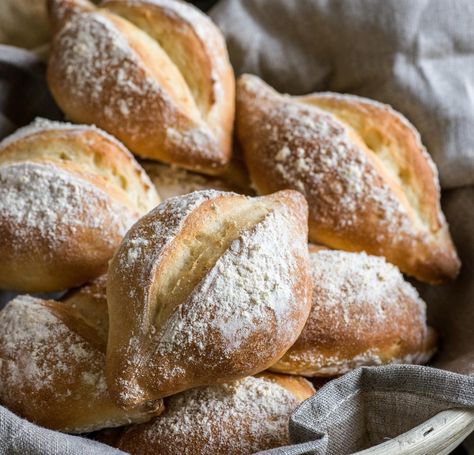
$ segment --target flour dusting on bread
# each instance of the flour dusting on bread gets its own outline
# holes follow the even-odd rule
[[[231,351],[238,349],[256,330],[265,331],[271,321],[275,323],[276,336],[281,340],[291,339],[299,321],[291,320],[292,307],[287,303],[294,299],[293,295],[298,266],[295,258],[305,257],[302,250],[296,252],[288,240],[292,234],[292,228],[288,221],[290,214],[285,211],[270,213],[262,222],[233,241],[227,250],[183,304],[183,309],[178,308],[163,328],[163,337],[158,346],[165,351],[177,352],[185,347],[197,349],[198,357],[210,349],[209,343],[216,341],[209,334],[215,330],[223,340],[225,348]],[[304,245],[302,239],[294,239],[294,245]],[[257,349],[254,354],[257,358],[260,354]]]
[[[384,105],[361,101],[357,98],[314,94],[300,97],[279,94],[256,76],[244,75],[239,79],[237,95],[237,134],[254,184],[260,195],[290,188],[299,191],[307,198],[309,207],[309,241],[348,251],[363,251],[385,257],[404,272],[430,283],[439,283],[455,277],[459,269],[459,263],[439,202],[439,186],[433,164],[413,127]]]
[[[44,301],[28,296],[20,296],[8,304],[0,313],[0,364],[2,368],[1,395],[3,399],[18,400],[18,397],[9,396],[10,391],[15,394],[24,393],[23,399],[27,399],[32,392],[50,392],[56,400],[68,400],[68,387],[76,387],[78,382],[90,386],[91,393],[96,397],[107,392],[104,370],[105,366],[105,355],[91,345],[79,335],[68,328],[54,312],[42,303]],[[77,371],[84,371],[78,375]]]
[[[128,150],[113,136],[93,125],[77,124],[66,122],[54,121],[40,117],[36,117],[33,122],[16,130],[15,132],[0,141],[0,149],[29,136],[46,131],[74,131],[83,132],[92,131],[106,138],[117,146],[126,154],[131,157],[132,156]]]
[[[345,373],[360,366],[380,365],[390,363],[426,363],[435,350],[435,337],[433,332],[426,324],[426,305],[412,285],[404,280],[403,276],[395,266],[386,262],[384,258],[357,253],[325,249],[309,253],[314,287],[311,312],[300,337],[281,359],[270,369],[274,371],[311,376],[332,376]]]
[[[399,237],[413,231],[411,220],[404,206],[395,198],[390,189],[377,173],[372,164],[364,155],[356,152],[356,147],[342,124],[333,120],[330,115],[314,107],[283,101],[268,112],[272,118],[273,126],[269,126],[267,148],[275,151],[273,157],[268,153],[269,168],[274,168],[287,187],[295,188],[304,194],[311,200],[322,200],[324,204],[310,205],[311,215],[321,223],[330,224],[336,231],[362,222],[369,208],[379,213],[379,220],[385,227],[377,232],[378,241],[396,243]]]
[[[317,310],[319,304],[329,307],[337,306],[334,310],[343,320],[348,325],[353,323],[354,306],[369,306],[369,308],[363,308],[358,317],[358,325],[362,325],[366,328],[387,318],[386,309],[390,309],[390,313],[403,311],[403,307],[399,304],[400,300],[407,299],[419,309],[419,319],[424,321],[426,306],[415,289],[411,284],[404,280],[402,275],[396,267],[386,262],[384,258],[375,256],[370,256],[365,253],[349,253],[340,251],[327,250],[309,254],[316,288],[315,301],[315,309]]]
[[[13,248],[24,250],[29,245],[39,241],[43,242],[43,248],[52,252],[58,244],[66,244],[77,231],[93,230],[98,233],[109,230],[112,225],[119,235],[124,235],[136,218],[129,210],[108,196],[104,191],[80,177],[48,164],[21,162],[0,167],[0,219],[3,226],[9,230]],[[104,237],[103,241],[112,244],[116,243],[116,238]]]
[[[85,96],[93,103],[94,108],[103,110],[104,116],[110,119],[117,115],[126,121],[127,117],[138,109],[146,106],[148,98],[153,91],[158,89],[156,83],[140,63],[137,56],[128,42],[109,18],[101,14],[94,12],[75,16],[67,22],[56,39],[61,42],[61,58],[63,63],[65,81],[79,100]],[[107,86],[107,102],[105,106],[100,104],[104,101],[105,91]]]
[[[125,433],[124,442],[118,446],[124,450],[130,450],[138,444],[149,447],[160,446],[178,449],[183,454],[191,453],[197,447],[208,453],[248,454],[266,448],[288,444],[288,423],[289,417],[298,404],[298,400],[290,392],[280,385],[262,378],[248,377],[239,381],[226,384],[194,389],[174,396],[167,400],[166,411],[162,416],[149,423]]]
[[[219,196],[221,193],[212,189],[191,193],[183,197],[177,197],[171,198],[165,201],[157,207],[145,217],[151,224],[151,228],[144,223],[136,225],[134,230],[128,233],[124,241],[130,245],[126,255],[121,255],[120,258],[121,269],[120,274],[126,277],[135,267],[143,271],[139,279],[142,288],[145,286],[149,278],[148,273],[155,264],[157,253],[160,253],[173,239],[191,213],[204,202]],[[153,243],[153,250],[156,254],[149,254],[148,246]],[[156,221],[152,220],[156,217]]]

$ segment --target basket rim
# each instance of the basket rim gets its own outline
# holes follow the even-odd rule
[[[448,454],[456,447],[461,444],[470,433],[474,431],[474,410],[466,408],[459,409],[450,409],[439,413],[419,425],[404,433],[394,438],[367,449],[351,454],[354,455],[444,455]]]

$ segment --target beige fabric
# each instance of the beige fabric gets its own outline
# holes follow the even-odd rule
[[[421,293],[429,304],[429,315],[433,325],[437,328],[443,338],[442,348],[432,364],[434,366],[456,372],[474,376],[474,215],[474,186],[467,186],[459,189],[448,190],[443,193],[443,205],[446,216],[449,221],[453,237],[458,247],[463,266],[459,277],[456,281],[449,285],[437,287],[419,286]]]
[[[394,365],[376,368],[361,368],[329,383],[313,397],[303,403],[293,414],[290,424],[290,436],[295,445],[267,451],[262,453],[274,455],[337,455],[350,454],[378,444],[399,435],[424,422],[437,413],[447,409],[466,408],[474,408],[474,378],[427,367],[407,365]]]
[[[5,408],[0,407],[0,455],[82,455],[86,454],[93,455],[118,455],[125,453],[118,450],[97,442],[77,436],[67,435],[39,427],[19,418]]]

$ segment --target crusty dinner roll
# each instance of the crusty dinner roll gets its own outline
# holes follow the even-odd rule
[[[240,378],[261,371],[276,362],[296,340],[306,321],[311,303],[311,283],[308,266],[307,231],[307,204],[299,193],[289,190],[265,197],[255,198],[209,190],[169,199],[145,216],[130,229],[112,260],[108,272],[107,292],[109,311],[109,335],[107,353],[107,375],[109,387],[115,398],[125,408],[201,385],[210,385]]]
[[[0,288],[29,292],[46,292],[64,289],[81,284],[105,272],[108,261],[128,228],[142,215],[158,204],[159,200],[151,181],[123,145],[107,134],[93,127],[51,122],[40,119],[3,140],[0,144],[0,263]]]
[[[224,176],[219,177],[213,176],[207,176],[157,162],[148,160],[141,163],[154,185],[161,200],[165,200],[172,197],[187,194],[196,191],[209,189],[213,189],[221,191],[232,191],[241,194],[245,194],[252,195],[253,192],[243,175],[242,169],[238,168],[238,164],[232,165]]]
[[[312,309],[306,325],[297,341],[289,350],[271,369],[278,372],[309,376],[329,377],[343,374],[350,370],[363,365],[378,365],[388,363],[426,363],[434,352],[436,339],[433,331],[426,326],[426,306],[413,286],[406,282],[397,268],[380,257],[370,256],[364,253],[353,253],[317,248],[309,248],[314,289]]]
[[[231,141],[234,112],[235,81],[222,35],[212,21],[190,4],[174,0],[107,0],[98,8],[84,0],[49,0],[51,17],[57,31],[53,40],[48,67],[48,83],[56,101],[69,118],[78,122],[93,123],[116,136],[134,152],[142,157],[155,159],[205,173],[216,174],[224,172],[231,156]]]
[[[29,296],[18,296],[5,307],[0,313],[0,403],[19,415],[33,422],[48,428],[73,433],[80,433],[137,422],[144,422],[161,412],[163,408],[161,400],[145,403],[140,407],[126,411],[118,407],[109,397],[105,377],[105,344],[95,327],[71,312],[69,307],[60,302],[37,299]]]
[[[259,377],[248,377],[232,383],[192,389],[166,399],[166,410],[162,415],[145,424],[134,425],[123,430],[118,429],[113,445],[133,455],[174,455],[179,454],[194,455],[245,455],[289,444],[288,425],[289,417],[299,403],[314,394],[314,388],[308,381],[302,378],[271,374],[266,374]]]
[[[288,188],[296,189],[305,195],[309,204],[310,240],[343,250],[358,251],[384,256],[406,273],[426,282],[439,283],[455,277],[461,267],[439,204],[440,193],[437,170],[422,144],[418,133],[404,117],[386,105],[360,97],[330,93],[315,94],[303,97],[291,97],[279,94],[255,76],[245,75],[239,79],[237,99],[237,132],[253,182],[261,195]]]
[[[78,288],[72,289],[65,294],[61,299],[64,306],[68,307],[68,312],[77,319],[83,320],[87,324],[94,327],[96,333],[100,338],[105,347],[108,335],[108,312],[106,290],[107,275],[102,275],[96,279]]]

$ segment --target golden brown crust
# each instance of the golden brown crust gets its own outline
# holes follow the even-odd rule
[[[72,169],[86,176],[92,181],[108,185],[112,185],[121,196],[122,202],[143,215],[156,206],[160,201],[149,178],[143,169],[128,150],[116,139],[103,131],[91,126],[49,121],[38,117],[33,123],[25,127],[3,140],[0,144],[0,165],[28,161],[53,163],[62,167]]]
[[[312,383],[303,377],[272,373],[268,371],[264,371],[256,376],[256,377],[265,379],[275,383],[292,393],[297,400],[301,402],[313,396],[316,392],[315,388]]]
[[[53,0],[45,0],[49,21],[54,32],[57,32],[64,22],[70,18],[73,14],[80,14],[89,11],[93,11],[95,8],[94,4],[88,0],[63,0],[59,1]]]
[[[148,160],[141,163],[147,173],[155,186],[161,200],[163,200],[201,190],[212,189],[223,191],[230,191],[242,194],[247,194],[251,195],[253,193],[248,184],[242,177],[242,172],[238,165],[232,163],[225,175],[220,177],[208,176],[202,174],[198,174],[187,170]]]
[[[436,169],[421,143],[417,132],[402,116],[385,105],[353,96],[333,94],[316,94],[304,97],[292,97],[280,95],[254,76],[245,75],[239,80],[237,102],[237,131],[253,181],[259,193],[264,194],[286,188],[300,190],[308,199],[310,214],[310,240],[334,248],[351,251],[366,251],[373,254],[384,256],[404,272],[424,281],[436,283],[452,279],[457,275],[460,264],[439,204],[439,187]]]
[[[312,310],[304,329],[299,338],[286,354],[271,369],[278,372],[310,376],[329,377],[343,374],[359,366],[392,363],[426,363],[436,349],[436,337],[434,331],[426,326],[426,306],[416,291],[403,277],[396,267],[385,262],[382,258],[368,256],[364,253],[352,253],[330,250],[310,252],[314,290]]]
[[[69,313],[73,315],[75,319],[82,320],[88,325],[93,327],[100,338],[104,347],[104,351],[106,346],[108,331],[108,314],[106,288],[107,276],[103,275],[93,281],[82,286],[68,291],[61,299],[63,305],[68,307]]]
[[[33,124],[18,131],[0,143],[0,253],[4,259],[0,263],[0,288],[17,290],[25,292],[44,292],[60,290],[79,285],[106,272],[107,263],[129,226],[158,203],[158,197],[152,183],[124,146],[103,132],[92,127],[37,120]]]
[[[132,426],[122,431],[118,430],[114,436],[106,435],[106,441],[133,455],[161,454],[168,455],[179,453],[185,455],[215,454],[238,455],[245,455],[289,444],[288,419],[292,412],[300,402],[314,394],[314,389],[308,381],[302,378],[265,373],[256,377],[250,377],[231,383],[200,388],[190,390],[166,399],[166,410],[161,416],[146,424]]]
[[[71,0],[52,0],[52,15],[61,25],[53,40],[48,69],[48,81],[55,100],[73,121],[95,124],[122,140],[133,152],[145,158],[157,159],[189,169],[212,174],[224,173],[231,156],[231,143],[234,108],[235,81],[221,34],[208,18],[191,5],[173,0],[105,1],[102,8],[78,7],[71,14]]]
[[[8,304],[0,313],[0,402],[13,412],[33,422],[51,429],[73,433],[82,433],[109,427],[119,426],[133,422],[144,422],[162,412],[163,406],[161,400],[146,404],[140,408],[126,412],[116,406],[109,396],[105,380],[105,344],[99,333],[83,319],[76,318],[66,305],[59,302],[37,299],[27,296],[19,296]]]
[[[192,387],[228,381],[264,370],[283,354],[296,339],[307,317],[311,290],[307,273],[306,216],[306,202],[297,192],[287,191],[261,198],[250,198],[231,193],[203,191],[167,200],[142,219],[129,231],[110,264],[107,287],[110,321],[107,368],[109,387],[120,404],[126,407],[157,397],[167,396]]]

